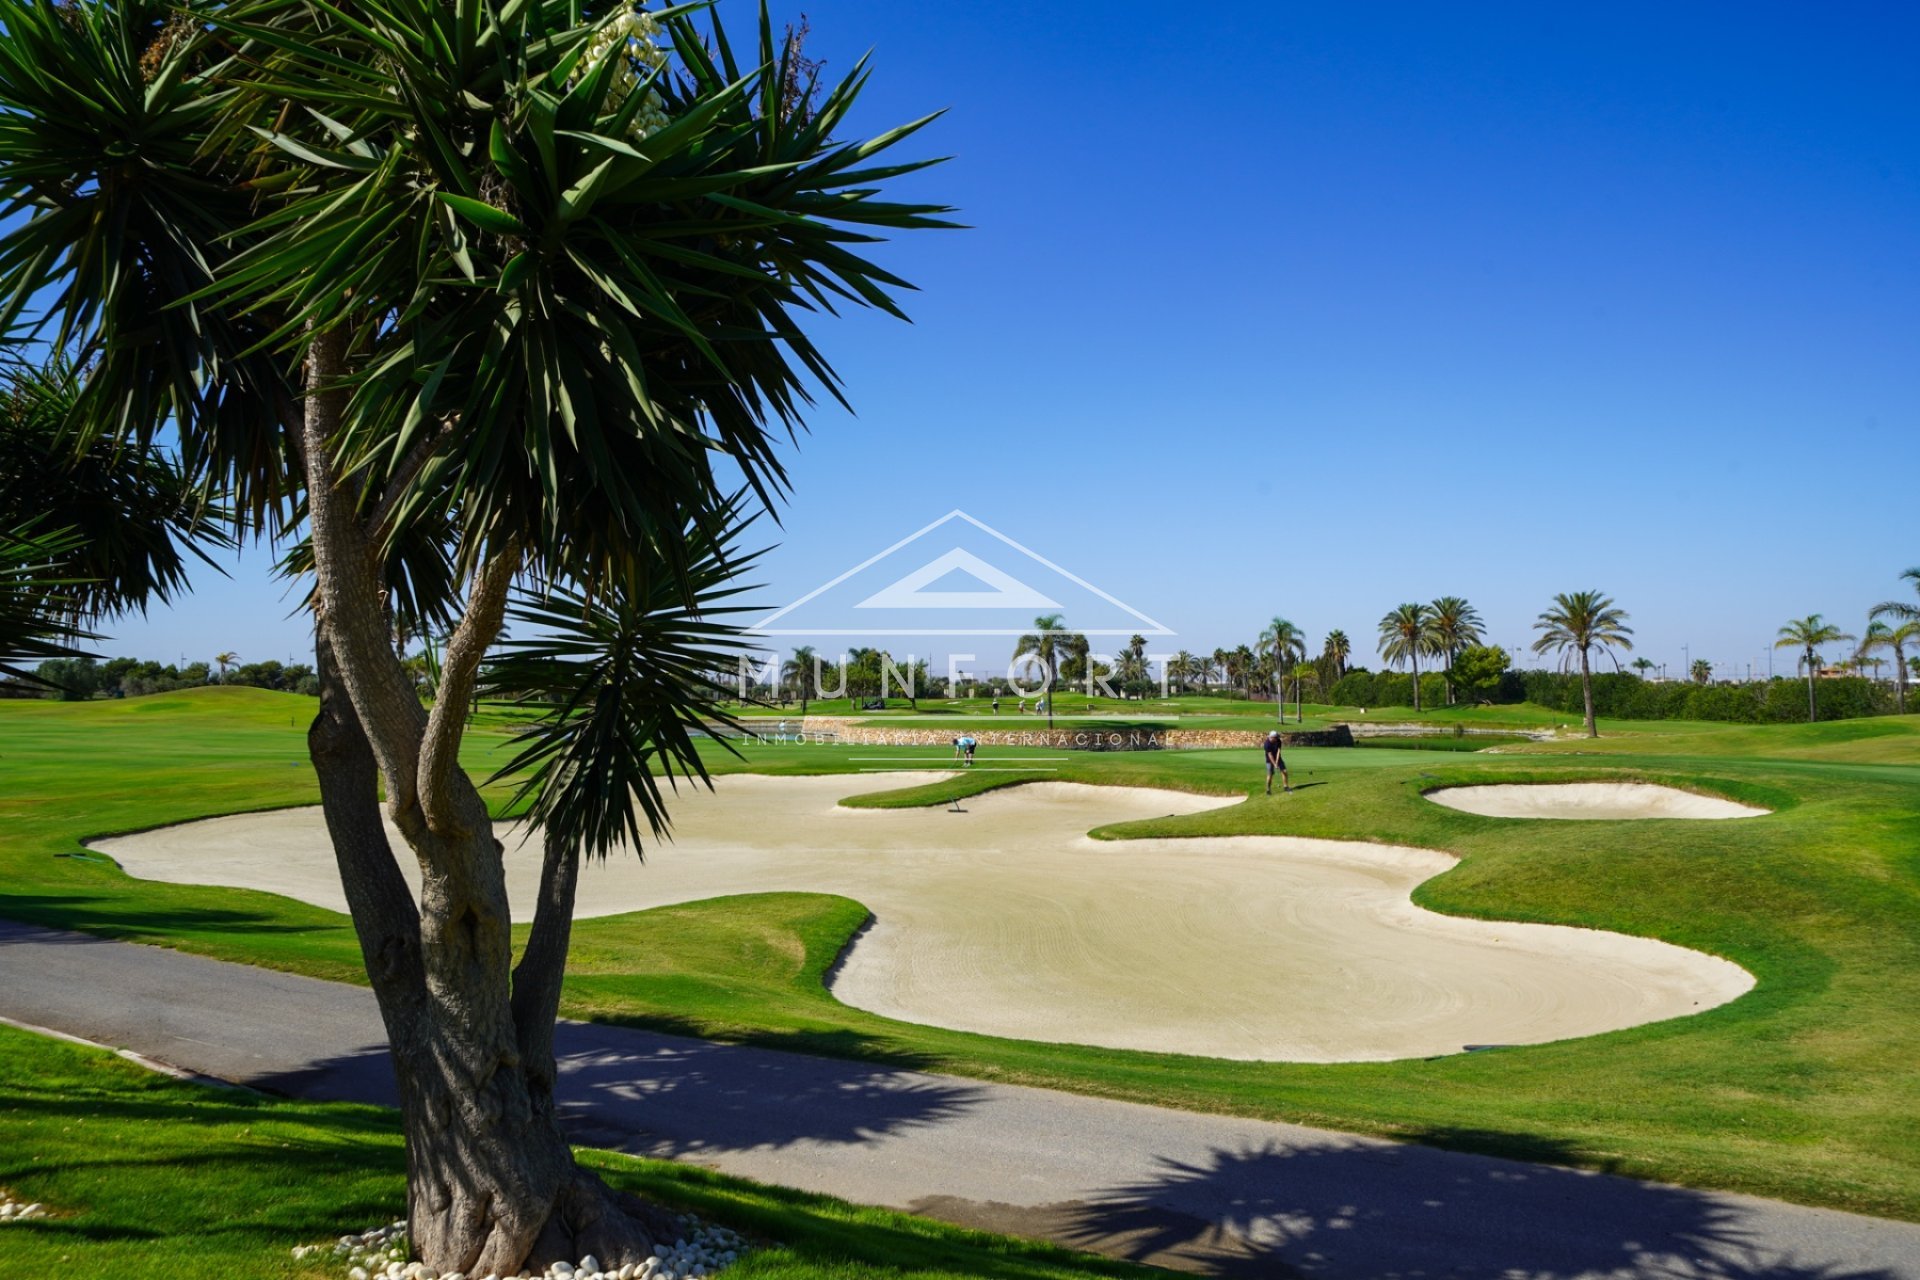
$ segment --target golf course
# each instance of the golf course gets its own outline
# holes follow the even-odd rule
[[[1737,968],[1753,983],[1682,1017],[1664,1008],[1637,1025],[1539,1043],[1351,1062],[1307,1062],[1052,1042],[1037,1024],[994,1035],[933,1024],[871,995],[842,1000],[828,986],[836,964],[879,909],[849,893],[744,890],[595,915],[590,867],[561,1007],[567,1017],[1220,1113],[1283,1120],[1913,1220],[1920,1219],[1920,1154],[1905,1135],[1920,1097],[1911,1064],[1920,1054],[1920,937],[1913,928],[1920,869],[1920,719],[1885,718],[1804,726],[1607,725],[1605,736],[1465,752],[1292,749],[1293,794],[1261,795],[1257,754],[1246,750],[1104,753],[996,750],[982,764],[1031,764],[1029,771],[955,772],[939,752],[921,752],[934,777],[867,776],[871,748],[756,743],[702,748],[722,796],[741,773],[809,797],[812,808],[908,810],[915,821],[990,821],[997,789],[1073,784],[1068,827],[1101,814],[1098,788],[1126,788],[1087,833],[1117,853],[1253,837],[1317,842],[1363,842],[1445,856],[1451,868],[1408,876],[1414,906],[1450,920],[1602,931]],[[104,838],[230,815],[309,806],[317,797],[302,755],[312,700],[251,689],[212,689],[100,703],[0,703],[0,916],[346,982],[366,981],[346,915],[283,893],[135,877],[89,846]],[[1732,802],[1762,815],[1723,820],[1530,821],[1467,814],[1426,798],[1445,788],[1547,784],[1647,784]],[[36,1070],[80,1072],[72,1051],[6,1036],[11,1097],[0,1109],[0,1147],[22,1153],[44,1119],[24,1098]],[[507,720],[484,712],[462,763],[484,778],[510,749]],[[991,904],[997,867],[954,841],[955,873]],[[622,872],[640,885],[655,864],[671,886],[693,861],[668,844]],[[0,1184],[49,1201],[60,1197],[15,1158],[0,1170]],[[104,1067],[98,1087],[168,1095],[193,1086],[129,1082],[123,1067]],[[287,1106],[285,1123],[319,1125],[324,1108]],[[686,798],[690,846],[698,847],[701,799]],[[1145,930],[1156,949],[1177,950],[1180,932]],[[170,877],[192,866],[192,845],[175,847]],[[887,814],[834,814],[846,832]],[[1265,1003],[1284,1012],[1297,993],[1278,986]],[[1204,987],[1186,994],[1199,1017],[1211,1001]],[[935,967],[929,997],[953,977]],[[714,887],[697,878],[669,894]],[[329,1209],[354,1220],[351,1199]]]

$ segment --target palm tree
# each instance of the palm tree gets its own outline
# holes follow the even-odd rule
[[[781,685],[786,688],[798,687],[802,705],[800,713],[802,717],[806,716],[811,692],[817,684],[817,669],[819,661],[814,646],[798,646],[782,665],[780,675]]]
[[[1405,660],[1411,663],[1415,712],[1421,711],[1419,658],[1421,654],[1432,650],[1430,606],[1418,603],[1405,603],[1383,617],[1379,624],[1378,650],[1385,659],[1396,666]]]
[[[224,683],[227,672],[230,666],[238,663],[240,654],[229,651],[215,655],[214,661],[219,670],[220,681]]]
[[[1229,671],[1231,652],[1224,647],[1216,647],[1210,656],[1211,660],[1211,670],[1217,674],[1223,683],[1228,683],[1230,688],[1232,678]]]
[[[1317,676],[1317,668],[1311,663],[1303,661],[1295,664],[1290,673],[1294,681],[1296,704],[1296,722],[1304,723],[1304,684],[1306,680]]]
[[[1692,660],[1689,672],[1690,677],[1695,684],[1705,685],[1711,682],[1712,675],[1712,663],[1708,660],[1703,658]]]
[[[1874,681],[1879,681],[1879,671],[1886,661],[1880,656],[1880,651],[1891,647],[1891,636],[1895,629],[1883,620],[1870,618],[1869,624],[1859,639],[1854,656],[1855,661],[1862,669],[1871,665]]]
[[[1920,642],[1920,618],[1904,622],[1890,630],[1884,641],[1885,645],[1893,651],[1896,670],[1896,685],[1897,709],[1900,714],[1906,714],[1909,670],[1909,662],[1905,652],[1907,645]]]
[[[1534,653],[1541,654],[1554,650],[1563,654],[1563,665],[1571,653],[1577,652],[1580,666],[1587,736],[1598,738],[1591,686],[1590,651],[1594,645],[1631,650],[1631,628],[1624,625],[1629,615],[1616,607],[1611,599],[1597,590],[1556,594],[1553,607],[1539,615],[1534,627],[1542,633],[1531,646]]]
[[[659,775],[706,778],[696,733],[716,698],[703,676],[738,652],[739,614],[736,487],[764,503],[788,487],[779,442],[797,432],[813,385],[837,386],[816,332],[817,302],[833,294],[894,312],[897,279],[857,255],[863,241],[938,222],[939,208],[872,195],[912,168],[879,155],[913,128],[862,139],[851,124],[866,65],[812,104],[785,105],[794,65],[765,23],[756,46],[722,39],[687,7],[662,16],[625,5],[407,0],[352,5],[215,4],[179,22],[162,2],[0,0],[0,189],[31,209],[0,224],[0,330],[31,327],[88,358],[71,443],[145,450],[164,439],[222,485],[236,537],[304,537],[294,569],[309,579],[322,698],[307,737],[348,904],[390,1042],[406,1149],[409,1237],[422,1262],[441,1273],[515,1274],[534,1253],[636,1264],[654,1248],[646,1229],[573,1154],[559,1123],[553,1038],[581,860],[638,848],[668,821]],[[459,762],[474,692],[527,583],[570,605],[526,644],[547,654],[487,683],[546,709],[510,765],[544,849],[534,920],[517,949],[486,802]],[[407,681],[389,615],[410,634],[448,633],[440,697],[425,711]],[[380,815],[384,802],[428,888],[409,895]]]
[[[1044,678],[1043,695],[1050,730],[1054,724],[1054,701],[1052,694],[1060,662],[1070,657],[1088,658],[1088,645],[1085,637],[1067,630],[1060,614],[1038,616],[1034,621],[1035,631],[1022,636],[1017,641],[1012,661],[1016,666],[1024,659],[1031,659],[1041,666]]]
[[[1818,649],[1823,645],[1852,641],[1856,638],[1843,632],[1835,625],[1825,622],[1821,614],[1816,613],[1790,622],[1779,630],[1776,648],[1791,648],[1800,650],[1800,660],[1807,672],[1810,723],[1817,719],[1815,684],[1820,664]]]
[[[1247,698],[1251,699],[1254,673],[1256,668],[1256,656],[1249,646],[1242,644],[1228,652],[1225,665],[1230,684],[1239,687]]]
[[[1649,659],[1643,656],[1635,659],[1631,664],[1644,681],[1647,677],[1646,673],[1654,668],[1655,664]]]
[[[1328,632],[1323,649],[1323,656],[1333,663],[1337,678],[1347,675],[1347,665],[1351,655],[1351,642],[1343,630],[1336,629]]]
[[[1188,689],[1190,680],[1198,679],[1204,687],[1206,664],[1201,658],[1186,650],[1181,650],[1168,662],[1168,676],[1183,694]]]
[[[1898,708],[1903,715],[1906,711],[1909,668],[1904,659],[1904,645],[1920,638],[1920,603],[1904,601],[1888,601],[1875,605],[1870,611],[1870,619],[1889,617],[1899,619],[1904,625],[1895,629],[1889,640],[1896,655]],[[1903,570],[1900,577],[1913,585],[1916,593],[1920,593],[1920,566]]]
[[[1432,601],[1429,634],[1433,652],[1444,656],[1446,660],[1447,695],[1450,706],[1454,700],[1452,673],[1453,662],[1462,648],[1482,642],[1484,631],[1481,617],[1471,604],[1463,598],[1448,596]]]
[[[1283,674],[1305,655],[1305,633],[1287,619],[1275,616],[1260,634],[1258,652],[1261,659],[1273,673],[1278,719],[1284,723],[1285,718],[1282,688]]]

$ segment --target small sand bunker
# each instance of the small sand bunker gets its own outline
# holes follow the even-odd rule
[[[865,904],[875,918],[837,968],[831,991],[846,1004],[899,1020],[1007,1037],[1252,1060],[1359,1061],[1459,1053],[1466,1045],[1535,1043],[1613,1030],[1714,1008],[1749,990],[1753,978],[1734,963],[1658,941],[1592,930],[1451,918],[1414,907],[1408,894],[1455,860],[1435,850],[1271,836],[1098,841],[1086,833],[1102,824],[1202,811],[1229,801],[1147,789],[1036,782],[966,799],[961,809],[852,810],[838,799],[927,776],[885,778],[721,776],[714,794],[683,788],[673,803],[676,840],[648,847],[645,863],[622,856],[582,867],[578,915],[602,916],[727,895],[789,890],[840,894]],[[344,911],[345,902],[319,810],[303,809],[216,819],[97,842],[132,874],[155,879],[264,889]],[[516,918],[531,914],[540,863],[539,845],[504,829],[506,879]],[[402,851],[402,870],[418,884],[414,861]]]
[[[1444,788],[1425,793],[1427,799],[1450,808],[1482,816],[1519,819],[1577,820],[1631,820],[1654,819],[1717,820],[1762,816],[1770,812],[1721,798],[1653,784],[1635,783],[1586,782],[1561,784],[1497,784]]]

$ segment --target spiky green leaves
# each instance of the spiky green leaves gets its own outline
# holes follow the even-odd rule
[[[564,587],[525,597],[509,611],[512,622],[532,633],[508,642],[484,675],[491,695],[515,697],[543,712],[521,735],[522,749],[496,776],[521,779],[517,800],[532,800],[528,817],[549,839],[599,858],[622,846],[639,853],[647,836],[664,836],[668,823],[662,781],[672,788],[681,780],[709,782],[697,742],[738,726],[717,704],[728,693],[719,678],[745,651],[732,618],[745,611],[737,575],[757,557],[733,554],[739,504],[727,503],[719,537],[689,525],[690,556],[682,574],[660,570],[623,581],[595,597]]]
[[[835,390],[832,372],[803,330],[802,317],[840,297],[893,310],[900,281],[853,251],[879,231],[939,224],[937,207],[880,202],[875,182],[921,166],[871,167],[870,159],[918,126],[866,142],[833,142],[866,74],[860,69],[805,119],[765,105],[782,56],[764,31],[760,65],[741,69],[721,33],[704,39],[685,14],[668,11],[645,26],[672,40],[673,65],[609,35],[617,15],[582,23],[573,4],[414,0],[332,8],[316,23],[312,5],[263,0],[229,8],[217,20],[264,68],[243,92],[327,110],[326,121],[289,116],[268,141],[304,176],[265,237],[234,262],[225,284],[237,304],[278,307],[283,341],[297,342],[308,326],[352,325],[364,336],[343,457],[356,474],[384,476],[423,439],[436,441],[427,465],[406,479],[401,522],[443,511],[456,520],[465,564],[487,539],[512,533],[548,574],[597,584],[673,547],[685,514],[717,492],[716,455],[736,466],[765,503],[784,486],[777,436],[797,430],[811,382]]]

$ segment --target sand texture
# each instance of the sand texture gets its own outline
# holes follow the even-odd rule
[[[1409,891],[1454,862],[1437,851],[1279,836],[1096,841],[1086,831],[1116,821],[1198,811],[1228,802],[1154,790],[1038,782],[972,798],[961,814],[938,808],[883,811],[837,808],[838,798],[891,785],[892,778],[725,776],[714,794],[683,792],[674,806],[677,840],[582,870],[579,915],[600,916],[731,894],[784,890],[838,893],[865,903],[876,917],[834,976],[833,994],[850,1005],[906,1021],[1011,1037],[1256,1060],[1379,1060],[1460,1052],[1466,1045],[1535,1043],[1590,1034],[1703,1011],[1751,988],[1751,975],[1728,961],[1652,940],[1574,928],[1452,919],[1413,907]],[[343,911],[345,905],[318,808],[215,819],[96,842],[135,876],[266,890]],[[508,886],[517,918],[531,913],[539,850],[504,827]]]
[[[1498,784],[1443,788],[1426,793],[1427,800],[1475,815],[1504,818],[1566,820],[1634,820],[1657,819],[1717,820],[1763,816],[1769,812],[1721,798],[1653,784],[1588,782],[1557,784]]]

